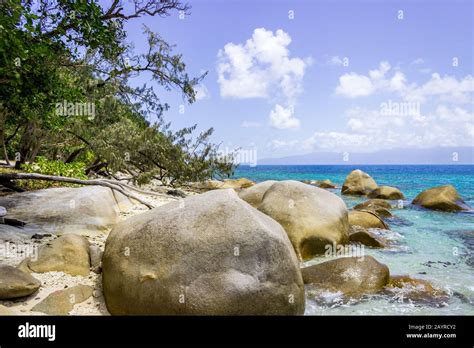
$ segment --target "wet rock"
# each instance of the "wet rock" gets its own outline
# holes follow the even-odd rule
[[[411,301],[415,303],[420,303],[429,305],[440,306],[444,305],[449,300],[449,296],[445,291],[435,287],[428,281],[409,277],[405,275],[399,276],[392,276],[389,282],[385,288],[385,290],[398,301]]]
[[[351,226],[349,237],[350,242],[363,244],[363,245],[375,248],[382,248],[386,247],[387,243],[378,236],[374,234],[368,230],[362,227],[358,226]]]
[[[369,255],[362,257],[344,257],[303,268],[301,269],[303,278],[305,284],[310,284],[315,287],[333,292],[341,292],[344,296],[358,298],[365,294],[370,294],[375,293],[383,289],[388,282],[390,277],[388,267]]]

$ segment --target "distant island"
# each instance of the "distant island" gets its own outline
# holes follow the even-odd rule
[[[389,164],[405,164],[412,165],[416,164],[443,165],[474,165],[474,147],[436,147],[438,148],[420,149],[397,149],[383,150],[370,153],[316,152],[302,155],[298,155],[276,158],[265,158],[257,161],[257,165],[333,165],[358,164],[374,165]]]

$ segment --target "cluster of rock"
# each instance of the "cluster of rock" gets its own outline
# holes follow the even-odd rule
[[[117,223],[115,217],[119,204],[129,204],[110,195],[110,190],[86,195],[86,189],[71,189],[77,196],[64,191],[62,205],[73,199],[72,216],[56,222],[56,229],[73,224],[79,233],[65,234],[44,245],[36,259],[25,259],[18,267],[0,266],[0,300],[29,296],[37,291],[42,284],[29,273],[59,271],[74,275],[86,276],[91,272],[102,272],[104,296],[109,313],[119,315],[292,315],[303,314],[305,309],[305,284],[318,291],[338,292],[349,298],[357,298],[367,294],[382,292],[397,294],[400,288],[413,287],[412,297],[421,301],[433,297],[446,300],[447,294],[424,281],[403,276],[391,277],[388,267],[369,256],[338,258],[300,269],[300,262],[325,254],[328,246],[343,246],[353,242],[380,249],[387,246],[387,241],[373,231],[390,229],[384,219],[392,216],[390,200],[406,199],[397,188],[379,185],[366,173],[356,169],[348,175],[341,189],[341,194],[364,195],[370,199],[349,210],[342,199],[324,188],[335,188],[333,183],[321,181],[267,181],[256,184],[246,179],[206,182],[201,188],[207,192],[167,204]],[[48,314],[68,314],[75,304],[90,298],[93,289],[85,284],[52,293],[33,309]],[[468,208],[451,185],[423,191],[412,203],[431,209],[454,211]],[[80,235],[91,220],[93,230],[106,224],[114,226],[108,236],[103,256],[100,248]],[[14,197],[3,202],[15,214],[25,211],[27,203]],[[29,204],[36,199],[45,200],[49,193],[29,193]],[[88,204],[80,204],[78,197],[87,197]],[[104,204],[103,198],[113,207],[96,207]],[[72,294],[76,301],[67,301]],[[32,217],[26,220],[30,223],[36,219]],[[58,205],[50,200],[49,205]]]

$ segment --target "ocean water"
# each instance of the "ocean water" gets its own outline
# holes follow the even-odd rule
[[[307,165],[289,166],[275,165],[264,165],[255,167],[241,166],[235,172],[235,177],[245,177],[258,182],[269,180],[314,180],[329,179],[340,187],[348,173],[354,169],[360,169],[368,173],[381,185],[397,186],[407,197],[402,209],[393,209],[392,213],[398,218],[387,221],[391,229],[383,234],[393,241],[393,246],[387,249],[364,248],[365,255],[371,255],[389,267],[391,275],[404,275],[427,280],[450,294],[449,300],[444,302],[422,303],[410,301],[402,296],[380,295],[372,295],[359,300],[344,301],[335,294],[328,294],[326,300],[312,298],[311,292],[307,290],[306,315],[470,315],[474,315],[474,212],[452,213],[431,211],[409,205],[411,200],[420,192],[430,187],[451,184],[455,187],[468,205],[474,208],[474,165],[371,165],[363,166]],[[340,189],[330,190],[342,198],[349,208],[365,200],[364,198],[340,195]],[[318,257],[305,263],[307,265],[326,261],[325,257]]]

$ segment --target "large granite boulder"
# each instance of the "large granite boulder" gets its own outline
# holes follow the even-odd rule
[[[415,199],[412,202],[413,204],[421,206],[428,209],[446,211],[455,211],[470,210],[471,208],[464,202],[459,194],[455,188],[451,185],[446,185],[444,186],[434,187],[426,190],[417,195]]]
[[[88,275],[90,270],[90,261],[89,248],[90,246],[88,240],[83,236],[71,234],[67,234],[57,238],[41,247],[36,260],[30,259],[28,262],[28,268],[37,273],[41,273],[53,271],[59,271],[74,275]]]
[[[299,258],[305,260],[324,253],[328,245],[339,244],[346,244],[348,240],[349,226],[346,206],[341,198],[325,190],[296,181],[282,181],[274,184],[267,190],[258,209],[280,223],[287,233]]]
[[[375,293],[382,290],[389,281],[390,276],[388,267],[381,263],[371,256],[365,256],[363,257],[345,257],[302,268],[303,279],[305,284],[309,284],[320,289],[335,292],[340,292],[348,297],[359,297],[365,294]]]
[[[366,228],[370,228],[389,229],[389,227],[377,214],[372,211],[365,211],[353,210],[349,211],[348,220],[349,218],[349,223],[352,227],[353,225],[360,226]]]
[[[147,315],[283,315],[303,314],[305,305],[304,288],[297,258],[286,233],[278,223],[239,198],[233,189],[212,191],[186,198],[180,202],[172,202],[126,220],[115,226],[107,238],[103,260],[103,289],[108,310],[111,314],[120,315],[138,314]]]
[[[41,282],[33,277],[29,274],[17,268],[11,266],[5,265],[0,265],[0,300],[3,300],[17,298],[27,296],[37,291],[41,285]]]
[[[0,197],[0,206],[6,207],[9,217],[27,222],[23,232],[33,234],[39,232],[43,233],[62,234],[70,233],[79,234],[91,234],[108,231],[112,226],[120,220],[120,212],[131,207],[133,203],[123,195],[108,188],[99,186],[89,186],[77,188],[50,188],[42,190],[19,193]],[[3,229],[9,229],[13,231],[12,226],[0,225],[0,239]]]
[[[401,191],[398,188],[389,186],[380,186],[368,194],[369,199],[370,198],[379,199],[398,200],[406,198],[405,197]]]
[[[341,193],[347,195],[366,195],[375,190],[378,186],[374,179],[368,174],[358,169],[352,171],[346,178],[342,187]]]
[[[273,184],[278,182],[273,180],[269,180],[257,184],[250,187],[242,190],[238,193],[239,197],[256,208],[259,206],[265,193]]]

